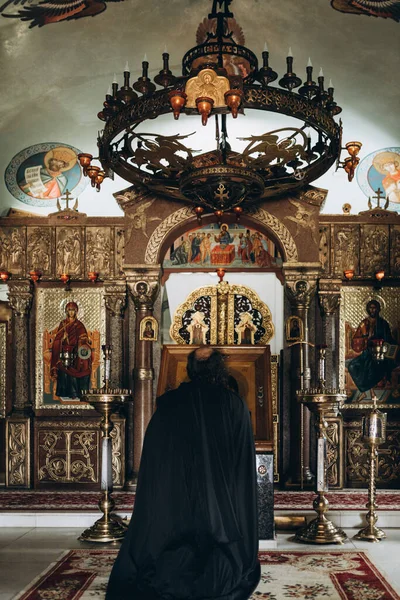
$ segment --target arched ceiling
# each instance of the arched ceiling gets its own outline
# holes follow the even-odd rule
[[[161,55],[167,45],[172,72],[179,73],[181,59],[185,52],[194,45],[197,26],[210,11],[211,0],[126,0],[119,2],[109,2],[105,11],[98,15],[31,28],[27,22],[0,17],[1,104],[0,119],[1,142],[0,149],[0,169],[3,174],[11,159],[25,147],[46,142],[63,142],[96,155],[96,135],[102,124],[96,117],[115,72],[120,82],[127,59],[134,81],[140,74],[141,61],[146,52],[150,65],[150,77],[154,77],[161,68]],[[293,50],[295,72],[304,79],[306,63],[310,55],[317,75],[321,65],[327,80],[333,79],[336,100],[343,109],[344,142],[356,139],[363,143],[361,157],[381,148],[400,146],[399,104],[400,80],[398,73],[400,50],[400,25],[393,20],[341,13],[333,9],[329,0],[234,0],[230,6],[246,37],[246,45],[260,57],[266,41],[270,52],[270,64],[281,76],[285,71],[285,59],[289,45]],[[343,170],[335,172],[333,168],[315,184],[329,190],[324,212],[340,212],[344,202],[350,202],[354,212],[366,209],[366,198],[355,180],[350,185]],[[79,209],[90,215],[117,215],[121,213],[112,194],[128,186],[125,181],[106,181],[98,194],[88,187],[81,193]],[[45,214],[55,210],[29,206],[15,199],[7,189],[2,175],[0,186],[0,213],[5,214],[10,207]],[[16,13],[19,7],[13,6],[11,12]]]

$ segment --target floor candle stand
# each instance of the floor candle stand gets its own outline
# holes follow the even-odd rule
[[[325,385],[325,346],[318,346],[319,356],[319,368],[318,388],[302,389],[297,392],[297,400],[316,415],[317,445],[317,460],[316,497],[313,502],[313,508],[318,516],[306,526],[298,531],[294,537],[294,541],[311,544],[325,544],[342,543],[348,538],[343,530],[334,525],[326,516],[329,505],[324,493],[328,490],[326,472],[326,449],[327,445],[326,430],[328,424],[325,419],[328,413],[337,415],[346,398],[345,390],[327,389]]]
[[[101,488],[101,496],[99,502],[99,508],[104,515],[80,535],[79,540],[87,542],[106,543],[114,542],[123,539],[127,527],[117,518],[113,517],[111,513],[115,506],[115,502],[111,495],[113,490],[112,465],[112,440],[110,434],[113,428],[113,423],[110,416],[119,410],[123,403],[129,399],[131,391],[117,388],[110,388],[109,383],[110,379],[111,345],[102,346],[104,357],[104,387],[100,389],[94,389],[84,392],[81,401],[89,403],[101,416],[100,428],[102,435]]]
[[[374,542],[378,542],[387,537],[385,532],[375,526],[378,518],[376,512],[377,507],[376,502],[376,460],[378,453],[376,448],[386,440],[386,413],[382,413],[376,409],[375,402],[374,407],[369,415],[363,417],[363,435],[362,439],[369,447],[369,477],[368,500],[366,507],[368,511],[366,515],[367,526],[361,529],[354,537],[354,539]]]

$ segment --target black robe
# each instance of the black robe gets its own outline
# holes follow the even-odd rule
[[[234,393],[220,386],[184,383],[178,388],[158,398],[157,408],[146,431],[139,474],[135,505],[130,525],[110,577],[106,600],[246,600],[257,586],[259,579],[256,479],[254,443],[248,408],[242,399]]]

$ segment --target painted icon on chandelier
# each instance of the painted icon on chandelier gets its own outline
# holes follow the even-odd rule
[[[87,178],[84,178],[76,155],[81,151],[72,146],[56,142],[48,142],[26,148],[13,157],[5,172],[5,182],[9,191],[14,197],[23,202],[35,206],[56,206],[57,199],[64,195],[67,190],[77,197],[87,184]]]

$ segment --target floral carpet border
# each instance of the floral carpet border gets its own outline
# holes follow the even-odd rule
[[[10,490],[1,490],[0,495],[0,512],[15,511],[41,511],[45,510],[60,511],[97,511],[99,496],[98,492],[72,491]],[[328,492],[326,495],[329,502],[329,510],[364,511],[368,498],[367,490],[342,490]],[[312,503],[315,497],[315,493],[308,491],[298,492],[274,491],[274,510],[312,510]],[[377,495],[378,510],[393,511],[400,510],[400,490],[389,491],[385,490],[378,490]],[[113,493],[116,504],[116,512],[131,512],[133,507],[135,495],[133,492],[121,492],[117,491]]]
[[[265,551],[258,553],[262,567],[260,583],[250,600],[287,600],[291,599],[306,600],[391,600],[400,600],[399,596],[382,574],[371,562],[365,552],[357,551]],[[117,554],[118,549],[78,549],[65,552],[57,562],[53,563],[21,592],[16,595],[13,600],[87,600],[91,599],[104,600],[108,577]]]

